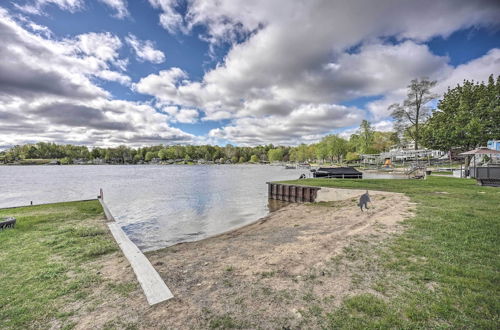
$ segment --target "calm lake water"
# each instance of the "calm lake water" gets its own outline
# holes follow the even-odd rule
[[[27,205],[33,200],[33,204],[96,198],[101,187],[104,191],[104,198],[113,215],[128,235],[141,249],[146,251],[168,246],[179,242],[195,240],[223,232],[252,222],[268,213],[266,181],[292,179],[297,179],[301,173],[310,173],[305,169],[287,170],[280,166],[250,165],[212,165],[186,166],[182,165],[164,166],[143,165],[125,166],[114,165],[110,166],[0,166],[0,207]]]
[[[157,249],[185,241],[191,241],[214,235],[252,222],[266,215],[269,211],[266,181],[296,179],[303,173],[309,176],[309,169],[285,169],[281,166],[257,165],[205,165],[191,166],[185,165],[158,166],[150,165],[101,166],[0,166],[0,207],[28,205],[31,200],[35,204],[96,198],[101,187],[104,191],[104,198],[113,215],[132,240],[144,251]],[[365,173],[364,178],[391,178],[390,174]]]

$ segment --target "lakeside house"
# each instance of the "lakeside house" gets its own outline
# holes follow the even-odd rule
[[[406,161],[412,161],[422,159],[443,159],[447,157],[447,152],[439,150],[435,150],[424,148],[415,150],[415,143],[412,141],[398,145],[392,146],[387,152],[383,152],[379,154],[361,154],[360,157],[362,163],[367,164],[379,164],[384,162],[385,160],[390,159],[391,162]]]

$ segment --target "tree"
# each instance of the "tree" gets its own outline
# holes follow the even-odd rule
[[[423,128],[422,133],[422,142],[426,147],[441,150],[451,151],[454,147],[463,150],[469,150],[480,146],[484,146],[489,139],[500,139],[500,75],[495,81],[492,74],[487,83],[476,83],[473,81],[464,81],[463,85],[458,85],[454,88],[447,91],[439,102],[437,108]]]
[[[324,162],[325,159],[328,155],[327,145],[323,137],[323,140],[317,144],[315,149],[316,151],[316,157]]]
[[[349,162],[355,161],[360,159],[359,154],[354,152],[348,152],[346,156],[346,161]]]
[[[333,158],[337,158],[337,162],[341,162],[342,158],[346,155],[347,149],[347,141],[344,139],[336,135],[330,135],[325,138],[324,139],[327,145],[327,154],[333,162]]]
[[[268,152],[268,158],[269,162],[277,161],[281,161],[283,160],[284,152],[282,148],[277,148],[273,149],[270,149]]]
[[[373,143],[371,147],[371,148],[375,153],[379,153],[385,151],[386,151],[392,146],[396,144],[398,144],[397,136],[398,135],[393,132],[385,132],[375,131],[373,135]]]
[[[344,157],[348,150],[348,141],[336,135],[328,135],[323,138],[316,146],[316,153],[319,159],[323,160],[328,157],[332,163],[335,157],[339,163],[343,157]]]
[[[436,98],[437,96],[431,93],[431,88],[435,87],[436,82],[424,78],[420,80],[416,79],[412,80],[408,86],[408,91],[406,100],[401,104],[395,103],[390,106],[391,114],[395,121],[395,129],[401,136],[405,131],[415,143],[415,150],[417,150],[419,142],[421,124],[423,124],[429,115],[430,109],[425,105],[430,101]]]
[[[372,151],[371,148],[373,142],[374,134],[373,130],[369,121],[363,119],[357,133],[358,137],[357,141],[359,145],[358,149],[359,153],[369,153]]]
[[[260,162],[260,160],[258,156],[256,155],[252,155],[250,159],[251,164],[252,163],[256,163]]]
[[[149,162],[154,158],[156,158],[156,154],[153,152],[150,151],[146,153],[145,157],[145,161]]]
[[[135,163],[136,163],[142,160],[142,155],[139,153],[137,153],[134,157],[133,159]]]

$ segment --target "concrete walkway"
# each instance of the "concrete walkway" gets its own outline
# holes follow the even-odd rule
[[[173,295],[163,280],[149,261],[139,249],[127,236],[116,222],[109,222],[108,226],[116,241],[126,257],[129,261],[143,290],[149,304],[153,305],[166,300],[173,298]]]

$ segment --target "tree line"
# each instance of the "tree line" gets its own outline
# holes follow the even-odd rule
[[[90,161],[95,160],[100,160],[107,163],[116,163],[121,164],[171,160],[185,162],[203,160],[207,161],[239,163],[250,162],[254,163],[283,161],[288,162],[306,162],[318,160],[331,162],[346,160],[350,161],[357,160],[360,153],[376,153],[386,150],[392,145],[397,143],[396,135],[391,132],[378,132],[373,130],[369,122],[364,120],[357,133],[352,135],[348,140],[336,135],[327,135],[320,142],[308,145],[304,144],[295,147],[287,146],[261,145],[253,147],[240,147],[229,144],[225,146],[199,145],[172,145],[168,146],[160,145],[137,148],[132,148],[124,145],[107,148],[80,146],[41,142],[34,144],[17,145],[0,153],[0,161],[7,163],[12,163],[16,161],[42,159],[47,160],[58,159],[65,163],[71,163],[76,160]]]
[[[226,163],[263,162],[309,162],[313,161],[348,162],[359,160],[360,154],[376,154],[388,150],[391,146],[398,145],[405,141],[415,141],[415,150],[422,146],[432,149],[447,151],[455,149],[462,151],[485,145],[488,140],[500,138],[500,76],[495,79],[492,74],[486,83],[465,80],[462,84],[448,90],[432,112],[427,103],[437,97],[431,91],[437,82],[426,79],[414,79],[408,86],[407,98],[400,104],[393,104],[389,108],[394,119],[395,132],[385,132],[375,131],[369,121],[363,120],[358,130],[347,139],[335,134],[326,136],[317,143],[294,146],[275,146],[271,144],[252,147],[199,145],[160,145],[137,148],[122,146],[106,148],[56,144],[41,142],[34,144],[17,145],[0,153],[0,162],[9,163],[30,159],[58,159],[65,163],[71,163],[75,160],[91,161],[98,160],[103,162],[121,164],[171,160],[188,162],[201,160]]]

